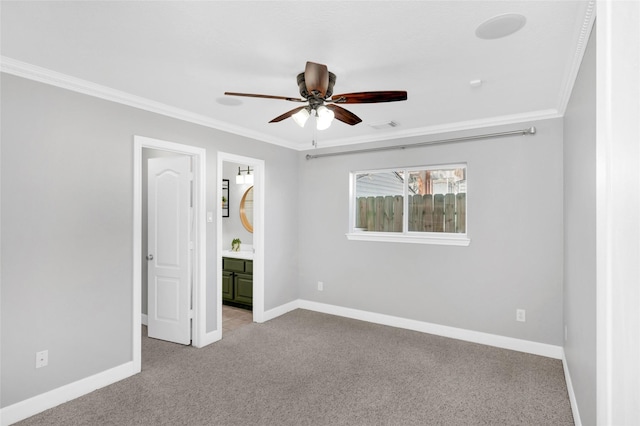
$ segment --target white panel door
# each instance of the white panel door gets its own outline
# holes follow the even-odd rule
[[[191,334],[190,314],[191,306],[191,259],[190,246],[191,176],[190,157],[186,156],[158,158],[148,159],[148,252],[147,256],[148,272],[148,336],[181,344],[191,344]]]

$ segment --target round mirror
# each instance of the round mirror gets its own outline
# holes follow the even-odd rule
[[[253,186],[252,186],[246,190],[241,200],[240,207],[240,215],[241,221],[246,230],[253,233]]]

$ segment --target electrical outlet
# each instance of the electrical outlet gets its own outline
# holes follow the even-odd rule
[[[44,350],[36,353],[36,368],[39,368],[44,367],[48,365],[48,350]]]
[[[526,321],[525,310],[523,309],[517,309],[516,312],[516,320],[520,322],[524,322]]]
[[[318,281],[317,285],[318,291],[323,291],[323,283],[322,281]]]

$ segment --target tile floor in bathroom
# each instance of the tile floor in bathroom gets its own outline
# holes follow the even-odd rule
[[[222,332],[227,333],[237,329],[245,325],[250,324],[253,320],[253,315],[252,311],[240,308],[238,308],[226,305],[223,305],[222,310],[223,327]]]

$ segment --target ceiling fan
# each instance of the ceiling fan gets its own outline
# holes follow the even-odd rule
[[[294,102],[308,103],[306,105],[298,107],[271,120],[270,123],[279,122],[291,116],[302,128],[313,112],[317,119],[317,129],[322,130],[328,128],[334,118],[347,124],[354,125],[362,121],[359,117],[336,104],[375,103],[401,101],[407,100],[407,91],[377,91],[361,92],[333,95],[333,90],[336,80],[336,75],[328,70],[326,65],[311,62],[307,62],[304,72],[298,74],[297,81],[301,98],[233,92],[225,92],[225,95],[252,97],[284,100]]]

